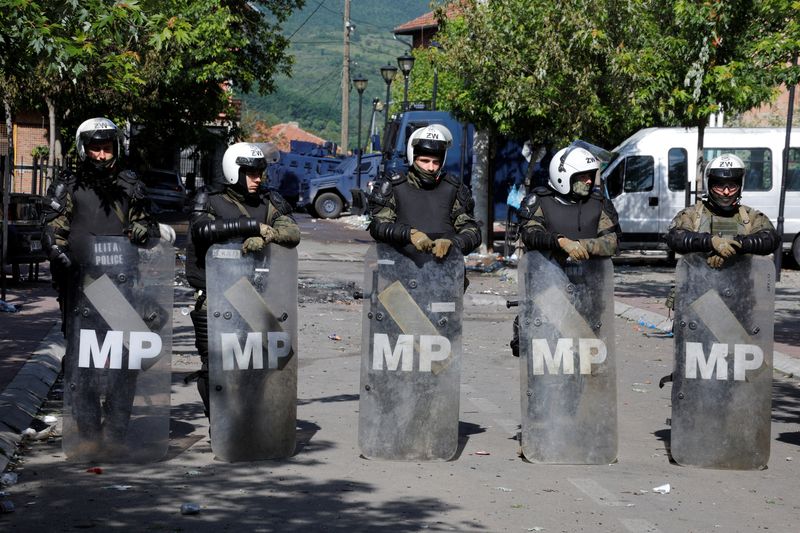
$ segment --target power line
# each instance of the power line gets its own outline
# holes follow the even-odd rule
[[[307,23],[310,19],[323,5],[325,0],[321,0],[316,8],[312,12],[288,38],[288,40],[291,40],[294,35]]]
[[[390,27],[380,26],[367,21],[361,20],[351,17],[350,16],[350,20],[357,22],[361,24],[365,24],[376,28],[381,29],[388,31],[394,30]],[[337,11],[326,6],[323,8],[334,14],[342,16],[344,15],[341,11]]]

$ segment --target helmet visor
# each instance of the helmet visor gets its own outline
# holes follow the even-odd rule
[[[252,169],[258,172],[263,172],[267,168],[267,164],[266,160],[262,157],[247,157],[241,156],[236,158],[235,163],[244,169]]]

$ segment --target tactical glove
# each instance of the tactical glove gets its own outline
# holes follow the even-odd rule
[[[264,248],[265,244],[265,240],[260,236],[253,236],[255,237],[250,237],[245,240],[242,246],[243,253],[254,252],[260,251]]]
[[[731,238],[716,235],[711,237],[711,242],[714,249],[722,258],[726,258],[730,257],[736,253],[736,248],[740,248],[741,244],[737,241]]]
[[[68,252],[66,249],[64,249],[57,245],[53,245],[50,250],[48,257],[49,261],[54,264],[65,269],[69,269],[73,264]]]
[[[574,241],[565,237],[558,238],[558,245],[574,260],[577,261],[588,260],[590,256],[585,247],[578,241]]]
[[[276,229],[266,224],[262,223],[260,225],[260,234],[266,244],[267,244],[273,241],[277,235]]]
[[[711,268],[718,269],[722,267],[724,263],[724,258],[718,255],[712,255],[707,258],[707,263]]]
[[[420,252],[429,252],[433,246],[434,242],[423,232],[419,231],[413,228],[410,233],[411,242],[416,249]]]
[[[452,241],[448,239],[436,239],[433,243],[432,252],[434,256],[440,259],[446,256],[452,244]]]
[[[148,228],[143,224],[137,221],[135,221],[130,224],[129,231],[129,238],[132,243],[137,244],[142,244],[146,243],[148,236]]]

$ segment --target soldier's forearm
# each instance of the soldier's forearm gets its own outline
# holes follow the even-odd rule
[[[476,224],[474,225],[470,225],[465,227],[450,240],[459,248],[465,256],[475,250],[481,243],[481,238],[480,231]]]
[[[694,232],[682,229],[674,228],[668,232],[666,239],[667,244],[671,250],[682,254],[694,252],[710,252],[713,248],[711,244],[711,235],[707,233]]]
[[[383,222],[378,219],[373,219],[369,227],[370,235],[377,241],[392,244],[403,245],[411,243],[410,237],[411,227],[407,225],[393,222]]]
[[[616,234],[611,233],[600,237],[592,239],[579,239],[579,242],[584,245],[584,246],[590,255],[600,257],[609,257],[615,254],[617,246],[617,241]]]
[[[276,235],[272,242],[289,247],[294,247],[299,244],[301,237],[300,231],[298,225],[289,217],[284,215],[277,218],[273,226],[276,232]]]
[[[191,232],[194,242],[209,246],[214,243],[226,241],[237,237],[241,237],[245,238],[260,235],[260,223],[255,219],[242,216],[236,219],[226,219],[204,220],[192,224]]]
[[[556,233],[546,231],[543,227],[534,225],[532,226],[525,226],[522,231],[522,240],[527,250],[551,250],[560,249],[558,242],[558,237]]]
[[[768,255],[776,250],[780,243],[780,238],[775,230],[765,229],[749,235],[739,235],[734,238],[742,245],[737,253],[746,254]]]

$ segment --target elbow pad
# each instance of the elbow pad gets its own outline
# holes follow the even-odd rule
[[[451,241],[460,249],[463,254],[469,254],[481,244],[481,237],[479,232],[462,232],[452,237]]]
[[[192,226],[192,237],[196,242],[203,243],[210,245],[215,243],[227,241],[234,238],[243,237],[245,238],[260,235],[260,227],[259,222],[255,219],[243,216],[236,219],[226,219],[204,220]]]
[[[670,249],[682,254],[694,252],[709,252],[713,250],[711,242],[711,234],[707,233],[692,232],[685,230],[680,230],[672,229],[667,235],[666,241]]]
[[[775,251],[778,247],[780,243],[779,237],[775,231],[766,229],[750,235],[739,235],[734,238],[742,245],[738,253],[747,254],[767,255]]]
[[[522,239],[524,244],[528,250],[552,250],[560,248],[558,244],[557,235],[554,233],[550,233],[542,231],[522,231]]]
[[[376,241],[394,244],[403,245],[410,243],[410,226],[403,224],[387,222],[377,222],[373,220],[369,228],[370,234]]]

